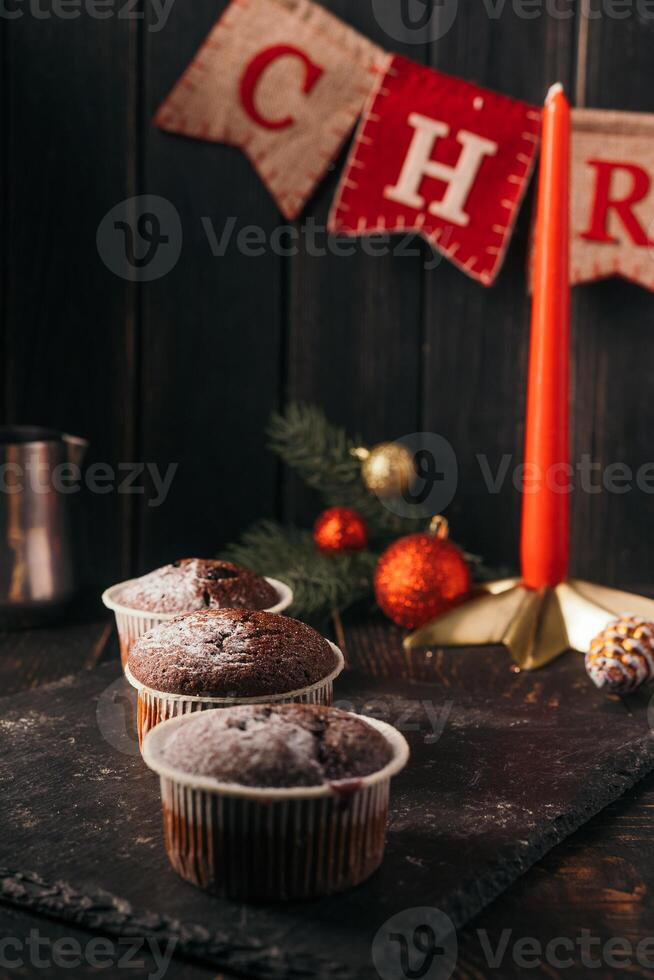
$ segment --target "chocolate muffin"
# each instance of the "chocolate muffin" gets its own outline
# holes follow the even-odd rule
[[[187,558],[162,567],[127,584],[115,596],[116,601],[134,609],[159,613],[189,613],[197,610],[226,608],[265,609],[276,605],[279,597],[276,590],[266,579],[253,572],[227,561],[192,558]]]
[[[243,901],[303,900],[336,893],[362,883],[380,866],[384,852],[391,780],[405,766],[410,752],[402,734],[384,722],[316,704],[237,704],[223,709],[174,715],[148,732],[143,745],[144,761],[160,778],[165,848],[173,868],[187,881],[218,896]]]
[[[203,612],[177,617],[150,630],[135,642],[128,660],[128,669],[134,679],[149,688],[162,693],[210,698],[250,698],[284,694],[311,686],[328,677],[338,666],[338,658],[330,644],[312,628],[296,620],[262,611],[208,609]]]
[[[215,777],[219,781],[253,787],[277,788],[319,786],[341,780],[355,780],[383,769],[391,760],[392,751],[387,739],[362,719],[338,709],[316,705],[290,704],[275,706],[246,705],[198,714],[187,724],[173,730],[161,748],[161,759],[166,764],[191,775]]]

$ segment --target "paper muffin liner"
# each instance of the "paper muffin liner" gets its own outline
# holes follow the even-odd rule
[[[124,669],[134,643],[141,635],[163,622],[169,621],[182,614],[178,612],[160,613],[140,610],[122,605],[117,601],[121,591],[137,580],[133,579],[116,584],[105,591],[101,597],[105,606],[114,612],[119,639],[121,660]],[[280,614],[290,606],[293,600],[293,592],[287,584],[267,576],[265,580],[277,590],[278,601],[275,605],[262,611]]]
[[[283,789],[251,788],[187,774],[167,766],[161,757],[161,747],[174,727],[185,724],[189,718],[171,719],[149,734],[144,744],[144,760],[160,777],[165,847],[171,864],[180,877],[218,896],[239,900],[266,901],[310,899],[343,891],[364,882],[381,864],[384,853],[391,778],[405,766],[409,753],[407,742],[395,728],[376,719],[359,716],[385,736],[394,753],[386,767],[368,776],[316,787]]]
[[[206,697],[174,694],[158,691],[143,684],[134,677],[127,666],[124,667],[125,677],[138,692],[137,709],[137,728],[140,747],[148,732],[161,723],[173,718],[204,710],[230,707],[247,704],[273,704],[296,703],[331,705],[333,700],[333,682],[344,669],[344,658],[341,650],[328,640],[337,658],[337,665],[329,675],[314,684],[301,689],[277,695],[269,695],[254,697]]]

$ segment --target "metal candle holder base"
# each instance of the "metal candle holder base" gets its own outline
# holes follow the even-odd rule
[[[405,649],[411,649],[435,645],[448,646],[506,645],[514,662],[523,669],[536,669],[544,666],[569,649],[585,652],[593,639],[612,620],[625,613],[639,614],[654,621],[654,600],[641,596],[574,579],[565,581],[556,586],[537,590],[529,588],[518,578],[488,582],[469,600],[408,636],[404,641]]]

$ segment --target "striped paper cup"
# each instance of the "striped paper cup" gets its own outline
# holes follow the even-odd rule
[[[148,732],[161,723],[181,715],[186,715],[204,710],[229,707],[247,704],[273,704],[296,703],[331,705],[333,700],[333,682],[344,669],[344,658],[340,649],[329,641],[337,659],[337,665],[329,675],[310,686],[297,690],[276,695],[267,695],[255,697],[208,697],[174,694],[158,691],[143,684],[134,677],[127,666],[124,667],[125,677],[138,692],[137,711],[137,724],[139,744],[143,746],[143,741]]]
[[[124,669],[133,644],[141,635],[163,622],[169,621],[182,614],[178,612],[159,613],[141,610],[122,605],[117,601],[122,590],[137,580],[133,579],[116,584],[105,591],[101,597],[105,606],[114,612],[119,637],[121,660]],[[289,586],[278,580],[266,576],[266,581],[275,588],[278,598],[277,604],[263,611],[273,613],[283,613],[293,602],[293,592]]]
[[[175,729],[191,720],[186,716],[167,721],[146,736],[143,753],[146,764],[160,776],[165,847],[172,866],[183,879],[218,896],[245,901],[266,901],[310,899],[343,891],[364,882],[379,866],[383,859],[388,812],[390,780],[405,766],[410,752],[406,740],[395,728],[376,719],[360,716],[387,739],[394,756],[384,768],[368,776],[314,787],[286,788],[251,788],[206,777],[194,776],[168,766],[162,758],[162,744]]]

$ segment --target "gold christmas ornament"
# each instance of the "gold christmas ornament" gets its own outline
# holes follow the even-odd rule
[[[370,449],[362,447],[352,450],[352,454],[362,462],[362,479],[367,489],[381,497],[397,496],[409,488],[415,477],[415,469],[413,455],[409,449],[400,443],[383,442]]]
[[[627,693],[654,679],[654,623],[636,615],[624,615],[609,624],[606,628],[594,638],[585,659],[586,671],[597,687],[613,693]]]

